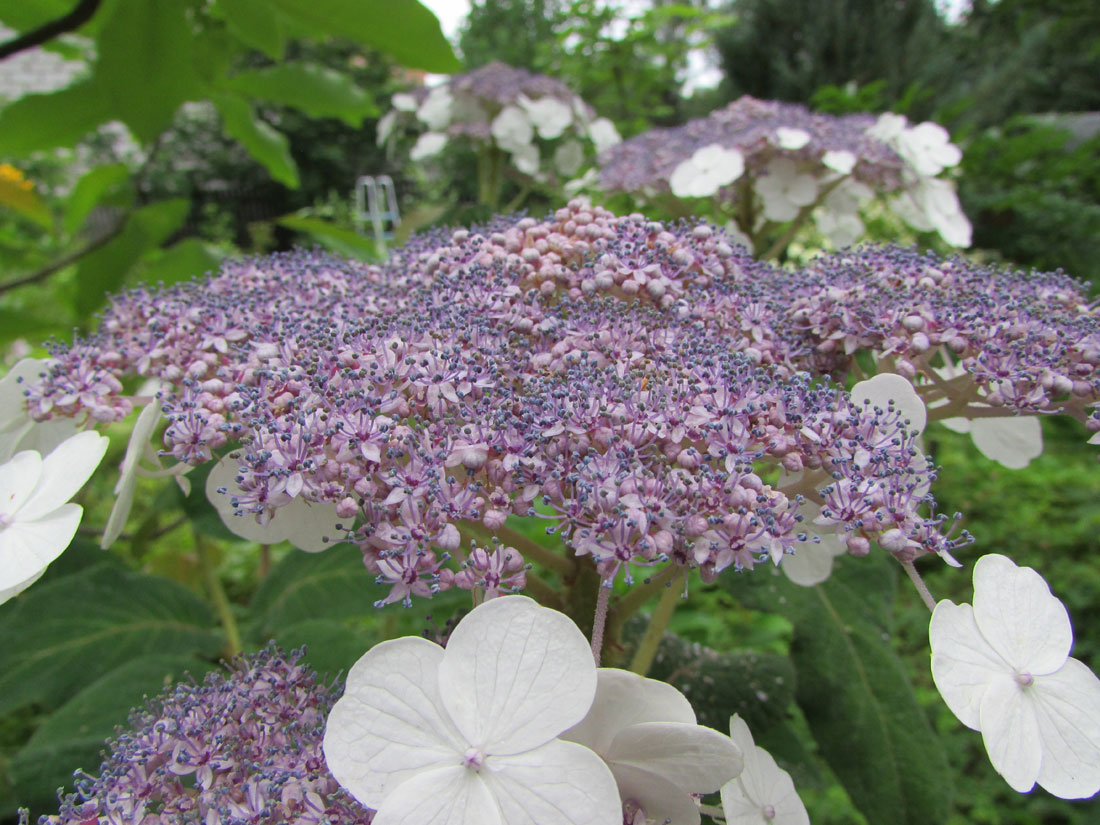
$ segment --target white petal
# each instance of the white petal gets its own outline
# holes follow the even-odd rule
[[[1038,783],[1053,795],[1067,799],[1088,798],[1100,791],[1100,679],[1083,663],[1071,657],[1062,669],[1051,675],[1039,676],[1029,690],[1039,723],[1039,732],[1043,743],[1042,760]]]
[[[797,150],[802,148],[811,141],[811,135],[804,130],[795,128],[783,127],[779,127],[776,131],[777,145],[784,149],[791,150]]]
[[[831,150],[824,153],[822,161],[825,166],[843,175],[849,174],[855,166],[857,159],[853,153],[846,151],[839,151]]]
[[[982,454],[1008,468],[1019,469],[1026,467],[1031,460],[1039,456],[1043,450],[1042,432],[1038,416],[1016,416],[999,418],[982,418],[973,420],[970,424],[970,429],[974,443]]]
[[[972,424],[971,420],[963,417],[954,417],[946,419],[942,419],[939,423],[948,429],[955,432],[963,434],[970,433]]]
[[[5,601],[25,589],[43,574],[47,566],[67,548],[77,530],[83,511],[79,505],[64,504],[46,516],[31,522],[18,521],[0,530],[0,602]]]
[[[695,724],[696,718],[690,703],[678,689],[664,682],[647,678],[625,670],[601,667],[598,671],[598,688],[590,710],[584,720],[563,734],[562,738],[581,743],[605,755],[618,732],[631,725],[656,721]]]
[[[320,552],[342,542],[346,534],[346,530],[337,530],[335,525],[339,523],[347,524],[348,520],[339,518],[336,509],[336,505],[330,502],[308,502],[299,496],[287,505],[277,510],[272,517],[273,528],[278,531],[297,548],[310,553]]]
[[[812,176],[805,174],[797,175],[787,186],[787,198],[795,205],[801,207],[813,203],[817,196],[818,189],[816,181]]]
[[[415,97],[409,94],[399,93],[392,96],[391,103],[396,110],[412,112],[416,110],[418,105]]]
[[[691,795],[660,775],[623,765],[613,765],[612,770],[619,789],[619,795],[623,802],[634,801],[644,808],[647,822],[674,825],[699,825],[701,819],[698,805]]]
[[[49,360],[25,358],[16,363],[0,380],[0,432],[7,431],[15,423],[27,419],[24,391],[29,382],[36,381],[39,376],[47,372],[50,364]]]
[[[692,160],[688,159],[680,163],[673,172],[669,180],[670,189],[675,196],[681,198],[703,196],[710,195],[717,191],[718,187],[716,183],[706,181],[705,177]],[[703,195],[695,194],[699,191],[703,191]],[[710,188],[710,192],[703,190]]]
[[[808,814],[794,787],[793,781],[787,772],[779,768],[775,761],[767,751],[755,745],[746,723],[736,714],[730,719],[731,737],[742,750],[744,757],[744,770],[740,776],[723,786],[720,795],[729,825],[809,825]],[[774,816],[768,820],[762,811],[766,805],[772,806]]]
[[[129,473],[121,476],[114,490],[116,497],[100,542],[100,547],[107,550],[118,538],[121,534],[132,508],[137,479],[135,473]]]
[[[1034,786],[1040,770],[1042,745],[1035,711],[1025,692],[1013,676],[1004,674],[991,682],[982,699],[980,709],[980,729],[992,765],[1015,791],[1023,793],[1030,791]]]
[[[493,796],[486,784],[478,774],[460,765],[431,770],[413,776],[396,788],[387,798],[372,820],[372,825],[505,825]]]
[[[435,132],[427,132],[420,135],[409,156],[411,160],[417,161],[437,155],[443,149],[447,142],[447,135]]]
[[[483,745],[490,754],[507,755],[527,751],[551,740],[583,718],[591,706],[596,688],[596,670],[588,641],[574,623],[562,613],[542,607],[524,596],[505,596],[485,602],[466,616],[452,633],[440,669],[440,680],[448,686],[442,700],[456,726],[469,742]]]
[[[904,419],[909,421],[909,429],[914,429],[919,433],[923,432],[927,419],[926,406],[911,384],[904,376],[891,373],[883,373],[856,384],[851,391],[852,402],[857,408],[862,409],[864,401],[869,401],[872,407],[878,407],[885,410],[891,400]]]
[[[559,137],[571,123],[573,114],[570,106],[555,97],[550,96],[526,103],[525,108],[542,139],[553,139]]]
[[[594,143],[597,154],[621,142],[621,137],[613,123],[607,118],[602,117],[596,119],[589,125],[588,132],[590,138]]]
[[[118,538],[124,528],[132,507],[139,461],[146,449],[159,420],[161,408],[160,399],[155,399],[142,410],[135,423],[120,470],[120,475],[114,489],[116,499],[108,519],[100,544],[101,548],[106,549]]]
[[[208,475],[205,487],[206,496],[214,507],[226,528],[235,535],[246,540],[266,544],[277,544],[286,538],[285,529],[286,525],[277,521],[273,518],[265,525],[261,525],[253,514],[236,515],[232,502],[234,495],[241,492],[236,480],[241,465],[239,460],[227,455],[217,463]],[[219,488],[225,488],[226,493],[218,493]]]
[[[521,148],[530,143],[534,135],[532,124],[523,110],[515,106],[505,106],[492,122],[490,130],[493,137],[501,148],[510,151]]]
[[[0,466],[0,513],[10,518],[22,508],[39,482],[42,474],[43,460],[39,453],[30,450],[17,453],[8,461]]]
[[[555,151],[553,157],[555,166],[563,175],[571,177],[578,171],[584,160],[583,146],[579,141],[572,139],[563,142]]]
[[[983,636],[997,653],[1015,670],[1035,675],[1051,673],[1063,666],[1069,654],[1073,640],[1069,616],[1062,602],[1054,597],[1044,579],[1031,568],[1021,568],[1004,555],[988,554],[979,559],[974,570],[974,618]]]
[[[345,691],[332,710],[327,721],[323,745],[326,762],[337,781],[362,803],[377,810],[392,791],[415,775],[429,769],[460,765],[467,746],[444,711],[439,689],[439,667],[445,653],[441,647],[424,639],[407,637],[380,643],[365,654],[349,671]]]
[[[492,757],[481,775],[500,808],[505,823],[538,823],[544,825],[617,825],[622,817],[619,793],[615,780],[606,764],[592,751],[578,744],[556,740],[535,749],[510,756]]]
[[[610,749],[602,754],[605,759],[618,765],[630,766],[662,776],[685,791],[692,793],[711,793],[741,772],[743,764],[740,750],[730,738],[712,729],[694,724],[659,722],[648,722],[627,727],[616,736]]]
[[[109,444],[108,438],[92,431],[84,431],[66,440],[43,459],[41,475],[32,493],[20,511],[20,519],[36,519],[52,512],[70,500],[86,482],[101,461]]]
[[[997,677],[1011,673],[1011,669],[988,643],[975,622],[972,607],[967,604],[956,605],[947,599],[938,603],[932,615],[929,630],[931,653],[931,669],[934,682],[945,703],[964,725],[974,730],[980,730],[979,713],[982,699],[990,683]]]

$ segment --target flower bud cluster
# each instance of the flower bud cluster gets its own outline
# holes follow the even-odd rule
[[[610,120],[595,117],[594,112],[561,81],[495,62],[466,74],[453,76],[444,84],[395,95],[392,101],[393,109],[381,118],[378,128],[379,144],[388,140],[396,128],[415,131],[420,135],[409,156],[416,162],[441,152],[449,138],[463,137],[480,146],[493,147],[506,153],[515,169],[529,178],[572,177],[590,158],[621,140]]]
[[[812,210],[818,229],[840,248],[862,237],[864,229],[859,216],[860,205],[877,195],[890,195],[889,207],[916,230],[937,232],[951,245],[964,247],[970,244],[970,225],[959,206],[952,184],[936,176],[962,159],[943,128],[931,122],[910,126],[904,117],[888,113],[878,118],[864,114],[837,116],[814,113],[797,104],[758,100],[746,95],[726,107],[679,127],[654,129],[623,142],[601,156],[600,183],[605,190],[629,192],[644,199],[713,197],[734,218],[733,226],[746,240],[754,238],[767,223],[780,224],[801,218],[801,212]]]
[[[1004,273],[957,258],[945,260],[910,250],[878,247],[816,258],[803,272],[804,288],[791,302],[790,318],[808,331],[816,343],[816,371],[846,373],[856,351],[868,350],[890,370],[915,382],[929,406],[945,406],[964,414],[974,414],[973,403],[995,408],[984,413],[1000,414],[1064,412],[1086,422],[1100,399],[1100,307],[1088,300],[1079,282],[1064,273]]]
[[[316,676],[293,655],[285,658],[271,648],[241,660],[230,674],[211,673],[201,685],[182,683],[132,714],[129,723],[112,744],[97,777],[85,776],[77,780],[77,792],[62,799],[59,814],[40,818],[40,825],[86,825],[90,823],[141,823],[147,825],[258,823],[297,825],[367,825],[374,815],[341,788],[327,768],[321,747],[326,716],[338,697],[317,683]]]
[[[856,348],[878,346],[881,359],[908,353],[872,334],[883,323],[863,317],[888,302],[889,283],[876,292],[845,258],[830,259],[808,273],[784,271],[753,260],[706,224],[669,226],[574,201],[546,219],[500,219],[476,231],[435,232],[417,239],[378,266],[304,252],[230,263],[204,283],[130,292],[114,300],[97,336],[58,353],[48,378],[27,388],[30,409],[39,419],[61,412],[117,421],[130,410],[121,379],[134,374],[162,381],[166,450],[193,466],[230,451],[239,469],[229,493],[240,516],[265,522],[289,503],[323,503],[334,512],[330,540],[356,540],[370,569],[394,586],[389,602],[472,581],[510,587],[519,582],[519,558],[462,555],[463,524],[494,532],[512,515],[540,518],[574,555],[589,555],[607,579],[638,565],[697,566],[708,578],[727,567],[748,568],[765,558],[778,563],[799,544],[801,492],[862,552],[875,539],[895,553],[945,552],[961,540],[945,536],[927,493],[933,472],[917,449],[915,433],[897,409],[860,404],[812,377],[846,369]],[[780,490],[771,482],[778,468],[829,480],[825,487]],[[964,294],[931,291],[914,272],[914,298],[948,302]],[[970,356],[983,363],[997,354],[976,338]],[[902,307],[897,296],[897,328],[923,304]],[[882,261],[909,261],[905,253],[884,251]],[[913,259],[912,267],[931,268],[933,259]],[[836,302],[850,295],[852,317]],[[442,573],[451,556],[461,572]],[[929,332],[940,316],[929,310]]]

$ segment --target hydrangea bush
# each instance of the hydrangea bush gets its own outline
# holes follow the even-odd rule
[[[934,508],[935,463],[923,453],[923,432],[937,420],[970,430],[978,447],[1009,466],[1021,466],[1041,449],[1034,418],[1061,413],[1100,433],[1100,317],[1077,283],[1064,274],[1011,273],[889,246],[834,253],[796,271],[758,261],[706,223],[666,224],[573,201],[546,218],[499,218],[481,228],[429,232],[376,265],[305,252],[231,262],[203,282],[128,292],[114,299],[97,332],[20,371],[20,404],[6,403],[0,431],[27,433],[44,422],[69,420],[86,429],[124,420],[142,406],[121,470],[106,545],[125,524],[138,475],[172,476],[185,485],[196,467],[207,464],[206,493],[230,531],[264,545],[287,540],[309,553],[347,542],[359,549],[366,571],[389,588],[378,606],[466,589],[475,608],[441,644],[406,637],[374,646],[349,673],[347,693],[328,718],[324,750],[334,777],[382,823],[487,822],[700,822],[699,795],[720,791],[728,822],[806,822],[790,781],[735,716],[729,738],[701,725],[679,690],[644,678],[693,570],[706,582],[743,578],[772,588],[776,568],[799,586],[821,585],[841,554],[857,567],[892,556],[934,611],[932,672],[952,711],[984,735],[994,766],[1020,791],[1038,782],[1060,796],[1090,796],[1100,788],[1100,681],[1068,655],[1068,621],[1058,624],[1039,575],[991,561],[975,573],[975,631],[963,606],[936,604],[913,564],[926,555],[952,564],[971,536]],[[293,775],[235,801],[266,817]],[[624,623],[657,592],[662,597],[642,638],[626,642]],[[989,619],[1017,607],[1021,616],[1005,631],[991,632]],[[20,485],[19,467],[3,466],[5,490]],[[1034,633],[1057,624],[1057,646]],[[289,791],[299,802],[334,790]]]
[[[612,122],[599,116],[561,81],[495,62],[465,74],[452,76],[444,83],[429,89],[421,87],[392,97],[392,109],[381,118],[378,127],[378,142],[393,142],[404,136],[417,136],[408,157],[418,164],[440,153],[450,141],[466,141],[477,151],[479,202],[499,209],[504,179],[510,177],[523,187],[521,194],[536,185],[557,189],[595,161],[595,156],[621,140]]]
[[[969,247],[972,227],[958,204],[953,182],[942,173],[961,162],[961,153],[944,129],[931,121],[911,126],[905,117],[896,114],[835,116],[812,112],[798,104],[758,100],[746,95],[722,109],[678,127],[653,129],[607,150],[600,158],[599,186],[608,193],[629,192],[641,205],[660,208],[673,215],[706,214],[764,258],[778,258],[812,217],[819,233],[833,246],[841,249],[865,237],[862,214],[872,201],[885,207],[918,231],[935,232],[951,247]]]

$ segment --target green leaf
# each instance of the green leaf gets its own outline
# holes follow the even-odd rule
[[[20,338],[34,339],[36,342],[48,338],[51,334],[62,333],[68,330],[68,326],[56,317],[45,317],[41,315],[32,315],[19,310],[0,308],[0,342],[5,342]]]
[[[117,291],[143,255],[158,246],[184,222],[190,209],[189,200],[182,198],[160,201],[146,206],[132,213],[121,232],[106,244],[81,258],[77,270],[76,310],[85,317],[103,304],[108,294]]]
[[[196,70],[192,52],[194,33],[186,15],[186,5],[182,3],[121,2],[105,21],[97,40],[98,58],[95,69],[95,78],[105,96],[110,100],[114,115],[125,122],[140,141],[149,142],[170,124],[174,112],[184,101],[200,98],[202,84]]]
[[[763,568],[755,573],[725,577],[727,588],[747,604],[787,615],[795,625],[791,653],[798,679],[797,700],[826,760],[869,822],[891,822],[900,825],[944,821],[949,811],[951,780],[945,751],[920,707],[903,664],[890,645],[891,613],[897,577],[896,563],[882,552],[862,559],[839,559],[829,580],[811,589],[791,584],[779,571]]]
[[[88,215],[92,210],[110,196],[118,194],[130,177],[130,171],[124,163],[115,163],[94,168],[81,177],[66,200],[66,209],[64,219],[64,229],[71,234],[79,231]],[[133,194],[127,188],[125,197],[121,203],[114,202],[110,205],[123,205],[128,206]]]
[[[225,16],[227,25],[231,33],[245,44],[262,52],[275,61],[282,61],[285,52],[286,40],[285,24],[281,15],[276,12],[268,0],[220,0],[219,5]]]
[[[377,114],[378,110],[371,97],[344,74],[314,64],[294,63],[241,72],[226,81],[226,87],[242,95],[296,108],[312,117],[332,117],[341,119],[350,126],[358,126],[367,115]]]
[[[375,577],[364,566],[361,552],[352,545],[338,545],[319,554],[294,552],[274,566],[253,597],[250,608],[255,622],[251,633],[261,643],[278,634],[277,630],[308,620],[339,620],[373,618],[377,613],[374,602],[384,597],[388,588],[375,583]]]
[[[335,36],[351,39],[389,53],[405,66],[438,73],[458,72],[461,65],[443,34],[439,22],[432,13],[416,0],[328,0],[322,3],[315,0],[271,0],[271,4],[284,12],[289,19],[314,36]]]
[[[280,647],[288,651],[305,646],[306,652],[303,661],[315,670],[324,682],[334,679],[342,673],[346,674],[349,669],[369,649],[380,641],[376,630],[325,619],[303,621],[280,629],[276,639]]]
[[[31,703],[55,709],[96,680],[123,663],[148,654],[182,654],[216,658],[224,643],[209,605],[175,582],[123,569],[114,563],[107,563],[35,587],[0,608],[0,716]]]
[[[28,2],[7,2],[0,5],[0,21],[17,32],[24,32],[37,28],[46,23],[64,16],[72,10],[72,3],[68,0],[32,0]]]
[[[218,95],[214,99],[227,133],[236,140],[258,161],[267,168],[274,179],[291,188],[299,187],[299,176],[297,167],[289,151],[289,141],[285,136],[263,121],[254,117],[250,104],[243,98],[227,95]]]
[[[99,85],[93,81],[85,81],[53,93],[28,95],[12,102],[0,110],[0,156],[19,157],[41,150],[73,145],[87,134],[114,117],[110,99],[104,95]]]
[[[157,283],[170,284],[185,280],[197,279],[212,271],[216,271],[224,255],[213,245],[190,237],[163,250],[158,250],[142,259],[135,272],[135,279],[143,283]]]
[[[72,788],[72,772],[77,769],[95,773],[102,761],[105,742],[113,736],[116,726],[125,724],[132,709],[140,707],[146,698],[158,695],[189,673],[198,681],[216,666],[193,656],[178,654],[156,654],[136,658],[119,666],[86,687],[46,719],[23,748],[16,753],[10,764],[11,779],[20,803],[38,810],[56,809],[58,787]]]
[[[334,252],[346,256],[361,259],[376,260],[380,258],[376,242],[357,233],[319,218],[294,214],[277,219],[277,223],[287,228],[307,234],[317,242]]]

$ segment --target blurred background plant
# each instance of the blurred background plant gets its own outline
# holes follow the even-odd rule
[[[452,50],[434,17],[415,0],[308,2],[304,0],[25,0],[0,4],[0,161],[0,352],[6,367],[50,338],[90,328],[109,294],[138,283],[188,279],[215,268],[223,257],[317,243],[364,259],[379,254],[371,238],[357,234],[350,189],[359,174],[390,174],[406,217],[399,239],[415,228],[485,217],[523,191],[518,181],[486,208],[474,151],[448,145],[430,178],[423,160],[378,146],[378,125],[398,94],[424,95],[425,72],[468,72],[497,61],[559,81],[626,138],[701,118],[747,94],[832,115],[893,112],[942,125],[963,152],[955,180],[977,257],[1100,280],[1100,11],[1090,0],[977,0],[948,18],[932,0],[816,2],[809,0],[639,0],[628,4],[590,0],[476,0]],[[450,596],[405,611],[370,607],[380,595],[354,550],[311,556],[238,540],[226,531],[201,494],[186,495],[168,480],[140,479],[131,526],[107,555],[94,547],[112,506],[111,474],[103,474],[80,496],[86,510],[83,534],[29,593],[0,607],[0,821],[13,822],[17,804],[47,813],[76,768],[95,769],[104,741],[132,707],[187,671],[199,676],[214,666],[226,643],[208,600],[199,557],[210,554],[250,648],[275,638],[286,648],[310,642],[309,664],[333,678],[373,642],[447,621],[461,601]],[[820,749],[804,702],[796,702],[789,658],[805,640],[794,628],[806,618],[768,606],[763,597],[715,586],[699,587],[675,619],[665,655],[668,679],[697,680],[709,711],[737,706],[797,782],[815,823],[878,822],[874,801],[854,790],[872,781]],[[1007,471],[980,457],[966,436],[930,431],[928,450],[944,468],[935,490],[946,512],[960,510],[979,541],[967,559],[1002,550],[1042,571],[1071,611],[1079,639],[1076,655],[1095,666],[1100,634],[1100,570],[1095,560],[1100,478],[1073,422],[1045,421],[1046,452],[1025,471]],[[988,766],[977,738],[958,727],[931,686],[927,669],[926,611],[914,594],[890,580],[874,609],[893,617],[879,628],[916,677],[917,698],[944,740],[956,790],[949,824],[1091,823],[1097,805],[1013,794]],[[937,245],[939,241],[882,212],[863,215],[864,237]],[[43,53],[66,73],[55,88],[14,84],[16,62]],[[935,596],[968,600],[969,575],[937,568],[928,572]],[[525,205],[536,211],[560,204],[569,175],[547,178]],[[789,257],[811,256],[827,237],[810,226]],[[105,466],[121,461],[130,424],[119,424]],[[767,679],[787,682],[768,702],[753,698]],[[746,695],[706,692],[718,673]],[[597,153],[588,150],[576,176],[594,167]],[[591,197],[622,206],[590,186]]]

